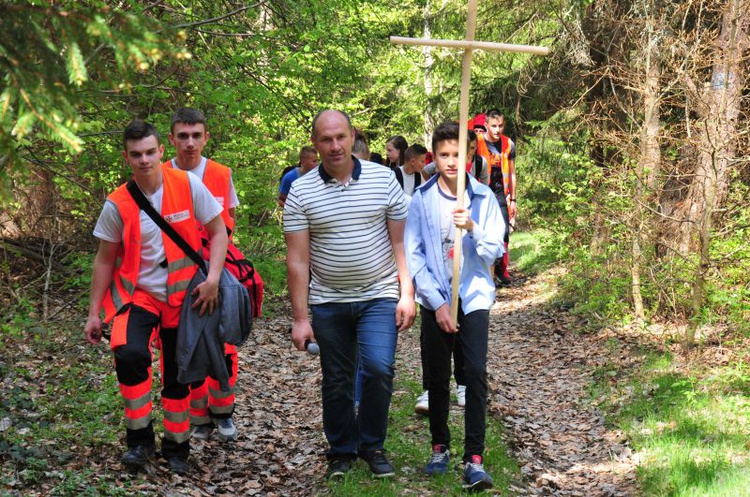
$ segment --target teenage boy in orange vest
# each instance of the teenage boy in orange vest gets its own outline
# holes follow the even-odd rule
[[[140,209],[124,184],[109,195],[93,233],[100,241],[93,268],[89,314],[84,330],[88,342],[98,344],[102,336],[101,309],[105,311],[105,320],[112,323],[110,345],[114,353],[116,374],[125,406],[128,449],[120,461],[131,470],[142,468],[155,451],[155,439],[151,417],[152,344],[157,338],[161,345],[160,359],[163,385],[161,399],[164,412],[164,434],[161,451],[173,473],[186,474],[190,435],[188,386],[177,382],[176,343],[181,308],[190,281],[197,271],[197,265]],[[125,130],[123,157],[132,170],[134,183],[171,226],[196,250],[201,250],[201,237],[196,221],[204,226],[211,238],[210,267],[206,280],[195,289],[193,306],[211,314],[218,304],[218,285],[225,257],[228,237],[221,216],[221,207],[200,181],[181,171],[164,171],[161,165],[164,148],[155,127],[141,120],[133,120]]]
[[[200,179],[222,207],[221,217],[229,230],[230,244],[236,219],[236,207],[240,204],[233,183],[230,168],[203,156],[202,152],[210,137],[206,123],[206,118],[202,112],[193,108],[184,107],[177,110],[172,116],[169,140],[176,150],[176,156],[164,163],[163,167],[187,171]],[[208,377],[205,381],[190,384],[190,413],[194,440],[207,440],[216,426],[218,439],[224,443],[238,439],[237,429],[232,419],[235,403],[235,390],[238,372],[238,353],[235,345],[225,344],[225,358],[230,377],[230,392],[221,392],[218,380]]]
[[[497,109],[490,109],[485,116],[481,114],[474,117],[474,126],[481,128],[484,124],[487,130],[484,134],[477,132],[478,140],[478,147],[477,152],[487,160],[490,168],[490,187],[495,193],[506,221],[506,230],[504,238],[505,252],[502,258],[496,263],[495,278],[497,283],[505,285],[511,284],[508,269],[509,258],[508,247],[510,229],[515,223],[517,211],[516,196],[516,178],[515,165],[516,149],[513,140],[503,134],[505,126],[505,119],[502,113]]]

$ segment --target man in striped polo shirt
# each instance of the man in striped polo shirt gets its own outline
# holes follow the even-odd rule
[[[306,341],[316,339],[321,351],[323,414],[324,430],[330,447],[327,453],[329,478],[343,476],[358,456],[367,462],[376,477],[394,476],[395,470],[383,453],[389,407],[392,394],[397,334],[411,325],[415,316],[414,291],[407,267],[403,244],[407,201],[391,170],[353,156],[354,132],[349,116],[338,110],[324,110],[313,119],[311,139],[321,158],[321,165],[292,184],[284,210],[284,228],[288,249],[287,261],[288,283],[293,309],[292,339],[297,349],[304,350]],[[363,379],[361,403],[356,417],[353,408],[354,378],[357,365],[357,350],[360,356]]]

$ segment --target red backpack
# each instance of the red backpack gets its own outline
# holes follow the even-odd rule
[[[231,241],[227,248],[227,253],[225,262],[225,266],[238,280],[242,284],[247,288],[251,304],[252,316],[254,320],[261,315],[264,295],[264,286],[263,281],[260,275],[255,269],[253,265]]]

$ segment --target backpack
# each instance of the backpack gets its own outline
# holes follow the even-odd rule
[[[249,295],[251,307],[252,316],[253,320],[261,315],[264,296],[264,284],[261,276],[255,269],[251,261],[247,260],[241,251],[230,241],[227,247],[227,252],[225,262],[225,268],[236,277],[239,282],[247,289]],[[204,228],[201,233],[204,250],[204,258],[207,259],[210,248],[210,243],[207,232]]]
[[[248,291],[250,299],[253,320],[261,315],[264,295],[264,284],[260,274],[255,269],[251,261],[247,260],[240,250],[234,244],[230,242],[227,248],[227,253],[225,262],[225,266]]]

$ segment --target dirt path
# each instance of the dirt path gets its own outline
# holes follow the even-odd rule
[[[554,274],[514,283],[512,287],[500,290],[499,299],[492,311],[489,349],[490,393],[489,415],[507,426],[508,443],[521,464],[525,480],[510,490],[519,495],[592,496],[615,496],[636,495],[633,458],[618,433],[607,430],[600,414],[586,403],[586,390],[594,366],[605,363],[604,337],[576,335],[572,319],[564,311],[545,308],[544,290]],[[326,445],[322,432],[319,365],[316,358],[292,350],[288,337],[289,317],[283,313],[282,317],[256,322],[253,343],[242,348],[239,403],[235,417],[241,436],[231,451],[214,441],[194,443],[195,474],[183,479],[165,474],[159,485],[161,493],[200,495],[234,494],[251,495],[310,495],[328,492],[321,478],[325,470],[324,454]],[[397,374],[412,375],[418,382],[418,329],[400,337]]]
[[[630,496],[638,493],[635,481],[635,461],[621,433],[607,429],[602,415],[587,403],[587,390],[594,367],[607,363],[606,335],[577,335],[574,320],[566,311],[546,306],[545,292],[554,281],[554,275],[549,274],[513,283],[513,287],[499,290],[499,299],[492,311],[490,335],[490,361],[491,415],[502,420],[508,431],[509,442],[526,478],[525,488],[514,489],[522,495],[582,496]]]

